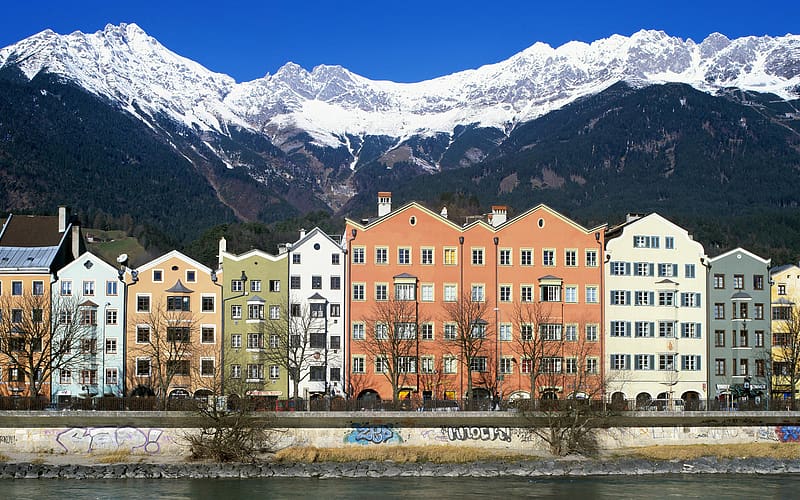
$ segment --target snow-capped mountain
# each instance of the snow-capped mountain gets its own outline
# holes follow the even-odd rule
[[[641,31],[629,37],[617,35],[588,44],[574,41],[554,49],[540,42],[507,60],[427,81],[409,84],[369,80],[338,66],[319,66],[310,71],[290,62],[271,75],[242,84],[173,53],[134,24],[121,24],[90,34],[76,32],[63,36],[47,30],[0,50],[0,67],[16,66],[30,79],[42,71],[59,75],[93,93],[111,100],[152,126],[154,116],[165,116],[201,132],[228,136],[232,126],[264,136],[288,154],[303,150],[303,154],[313,155],[309,147],[346,151],[346,158],[337,157],[340,165],[322,165],[328,169],[358,168],[362,148],[369,137],[383,137],[383,155],[402,148],[409,140],[445,137],[445,150],[460,126],[494,128],[507,135],[518,124],[530,121],[578,99],[601,91],[622,80],[638,86],[679,81],[711,93],[727,87],[774,93],[785,99],[795,99],[800,92],[800,36],[728,38],[715,32],[700,43],[673,37],[659,31]],[[427,170],[437,171],[442,154],[422,155],[408,149],[402,158]],[[206,144],[232,168],[241,165],[210,143]],[[332,182],[324,191],[348,190],[340,175],[338,187]],[[483,157],[472,150],[464,161],[473,162]],[[304,131],[312,139],[304,141],[297,139]]]

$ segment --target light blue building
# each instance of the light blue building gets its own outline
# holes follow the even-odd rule
[[[51,293],[53,310],[52,314],[53,322],[76,321],[81,325],[79,336],[73,343],[73,354],[63,366],[53,371],[51,401],[61,402],[73,398],[89,398],[107,396],[123,396],[124,370],[124,358],[125,288],[118,278],[118,269],[92,254],[85,252],[58,272],[57,280],[52,283]],[[55,334],[52,342],[58,342],[62,340]]]

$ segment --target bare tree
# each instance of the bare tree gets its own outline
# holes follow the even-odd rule
[[[797,385],[800,380],[800,305],[791,305],[793,306],[776,308],[776,312],[780,319],[774,322],[772,359],[773,363],[773,373],[776,385],[786,388],[790,393],[791,408],[795,408]]]
[[[490,303],[477,297],[473,297],[472,293],[464,291],[456,302],[445,302],[444,309],[446,320],[455,325],[455,337],[451,338],[448,346],[450,355],[457,357],[462,365],[463,373],[467,373],[467,396],[470,400],[473,395],[473,372],[481,373],[487,372],[491,364],[487,362],[485,347],[488,338],[492,335],[491,326],[487,320],[490,310]]]
[[[138,314],[131,318],[130,330],[135,337],[135,342],[131,343],[130,356],[136,360],[128,376],[134,386],[141,385],[142,377],[148,381],[150,389],[159,397],[164,408],[166,408],[170,386],[177,380],[190,384],[192,380],[192,362],[198,363],[200,354],[198,320],[192,313],[174,305],[166,305],[160,302],[151,307],[149,312]]]
[[[519,358],[520,368],[523,373],[527,373],[530,385],[530,399],[534,401],[537,397],[537,380],[544,372],[543,365],[560,354],[561,348],[559,339],[554,339],[549,332],[543,332],[553,321],[551,314],[552,304],[545,302],[517,302],[514,307],[512,314],[512,323],[517,334],[513,339],[512,350]]]
[[[65,297],[57,296],[52,299],[42,289],[42,293],[25,292],[21,295],[4,295],[0,297],[0,352],[7,358],[10,384],[20,395],[26,392],[23,386],[27,383],[27,396],[40,396],[42,389],[51,379],[54,372],[64,369],[71,369],[85,361],[91,350],[83,341],[90,341],[96,319],[97,304],[82,305],[77,297]]]
[[[376,371],[382,374],[390,384],[392,389],[392,398],[394,402],[398,401],[400,388],[408,383],[407,376],[417,372],[417,357],[418,349],[417,326],[421,321],[419,317],[415,301],[392,298],[385,301],[375,302],[371,316],[366,327],[366,337],[363,343],[364,350],[372,357],[376,364]]]

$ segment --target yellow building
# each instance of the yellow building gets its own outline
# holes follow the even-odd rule
[[[800,266],[792,264],[774,267],[770,270],[772,315],[771,327],[772,335],[772,398],[790,399],[792,395],[792,379],[794,379],[794,393],[797,398],[800,376],[800,310],[798,306],[800,302]],[[792,372],[796,373],[793,378]]]

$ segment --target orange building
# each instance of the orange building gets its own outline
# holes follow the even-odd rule
[[[349,298],[348,385],[351,397],[392,399],[396,388],[398,398],[441,399],[475,398],[576,397],[600,397],[596,389],[602,385],[602,252],[605,225],[588,230],[542,204],[509,220],[506,207],[494,206],[491,213],[463,226],[414,202],[391,211],[391,193],[383,192],[378,195],[378,218],[359,222],[346,220]],[[381,348],[378,344],[391,344],[397,338],[409,340],[403,348]],[[403,307],[402,302],[413,302],[413,307]]]
[[[177,251],[172,251],[133,270],[127,270],[122,277],[127,287],[126,328],[126,388],[128,395],[155,395],[175,398],[203,396],[220,392],[221,327],[220,322],[221,290],[211,269]]]

